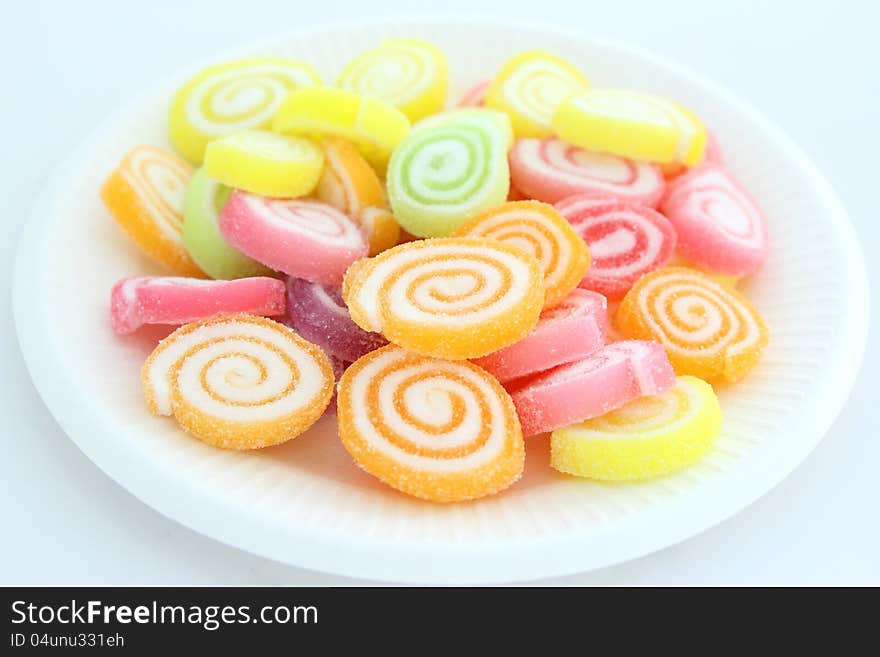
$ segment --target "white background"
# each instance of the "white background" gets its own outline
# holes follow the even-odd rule
[[[53,167],[109,113],[147,85],[211,54],[298,26],[358,18],[417,14],[420,3],[396,1],[206,0],[20,2],[6,9],[0,41],[0,69],[4,83],[0,172],[4,193],[0,213],[0,275],[4,292],[0,309],[0,402],[4,441],[0,462],[0,584],[356,584],[361,582],[287,567],[230,548],[178,526],[140,503],[92,465],[64,435],[42,404],[31,383],[18,350],[10,306],[11,269],[17,237],[30,206]],[[880,82],[877,26],[880,14],[869,2],[747,2],[583,0],[481,3],[445,0],[441,9],[450,14],[500,15],[582,27],[585,32],[632,41],[680,61],[734,90],[779,124],[801,144],[841,195],[862,240],[873,290],[880,289],[880,260],[872,251],[880,246]],[[789,479],[747,510],[697,538],[642,559],[600,571],[543,582],[577,584],[880,584],[880,447],[878,306],[875,302],[865,364],[846,408],[817,450]]]

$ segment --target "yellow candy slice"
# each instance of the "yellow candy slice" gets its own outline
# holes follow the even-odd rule
[[[560,105],[551,123],[559,137],[568,142],[586,149],[613,153],[625,157],[662,163],[677,161],[690,167],[702,160],[708,135],[702,122],[688,110],[674,102],[646,93],[612,89],[591,89],[568,97]]]
[[[554,431],[551,437],[551,464],[557,471],[578,476],[609,481],[639,480],[661,476],[693,464],[702,458],[714,444],[722,426],[721,408],[712,387],[700,379],[690,376],[679,376],[675,388],[661,395],[642,397],[619,409],[590,420]]]
[[[359,94],[378,98],[398,108],[413,122],[443,109],[448,88],[448,74],[445,56],[438,48],[424,41],[413,39],[387,39],[378,47],[363,53],[350,62],[341,73],[337,83],[339,88]]]
[[[383,175],[392,152],[409,132],[410,122],[400,110],[376,98],[366,97],[344,90],[323,87],[298,89],[289,93],[281,105],[275,117],[273,129],[278,132],[317,138],[338,137],[351,141],[376,170]]]
[[[169,115],[170,137],[175,149],[193,164],[201,164],[208,143],[215,138],[246,129],[268,128],[285,95],[292,89],[320,85],[322,81],[312,67],[304,63],[280,58],[265,57],[239,60],[207,68],[188,81],[175,95]]]
[[[247,130],[218,139],[210,143],[206,149],[204,169],[209,177],[227,186],[265,196],[288,198],[304,196],[313,191],[321,175],[324,159],[323,150],[307,139],[282,135],[262,130]]]
[[[559,57],[547,52],[535,50],[521,53],[509,60],[492,80],[486,93],[485,106],[505,112],[509,115],[516,137],[545,137],[552,134],[551,121],[562,101],[572,94],[587,89],[588,81],[575,67]]]
[[[382,183],[373,169],[352,144],[342,139],[325,139],[322,143],[325,156],[325,165],[314,194],[316,198],[336,208],[353,219],[361,225],[370,243],[370,256],[397,245],[400,235],[400,228],[389,208]]]

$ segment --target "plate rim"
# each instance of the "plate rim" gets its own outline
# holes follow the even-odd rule
[[[216,54],[159,80],[101,121],[53,171],[43,194],[38,197],[21,231],[15,255],[12,296],[15,326],[26,367],[43,402],[62,429],[88,458],[116,483],[156,511],[202,535],[274,561],[331,574],[390,582],[473,584],[524,581],[584,572],[625,562],[680,543],[736,515],[781,483],[817,446],[843,408],[859,372],[867,342],[870,295],[866,269],[856,233],[841,200],[810,159],[785,132],[728,89],[678,63],[637,45],[546,22],[440,14],[351,21],[326,22],[267,37]],[[221,506],[194,486],[167,475],[161,482],[138,471],[125,451],[104,449],[86,437],[99,431],[107,441],[113,431],[98,417],[89,417],[87,406],[77,409],[66,403],[70,391],[53,365],[59,361],[40,339],[39,271],[30,255],[38,248],[50,220],[49,211],[68,165],[82,158],[94,136],[102,134],[145,100],[189,71],[227,57],[300,36],[390,24],[402,28],[444,23],[548,32],[616,49],[653,61],[698,84],[756,122],[799,165],[835,216],[835,230],[847,255],[843,282],[852,316],[840,328],[846,333],[845,350],[827,384],[823,403],[813,409],[810,435],[805,437],[803,450],[791,453],[784,463],[763,464],[744,494],[725,493],[708,519],[684,503],[672,504],[664,514],[650,513],[635,526],[616,530],[609,545],[595,538],[586,552],[575,535],[565,539],[546,537],[517,542],[489,541],[461,546],[392,541],[340,541],[340,535],[310,527],[287,528],[281,542],[277,529],[265,526],[241,507]],[[187,505],[178,504],[182,496],[193,500]],[[676,522],[668,522],[670,512],[675,514]],[[284,551],[294,545],[295,553]]]

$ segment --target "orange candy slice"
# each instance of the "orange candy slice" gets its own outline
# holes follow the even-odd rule
[[[692,375],[709,380],[722,379],[733,382],[743,379],[759,360],[769,340],[769,332],[760,314],[743,295],[701,272],[683,267],[667,267],[645,275],[631,289],[623,299],[617,313],[617,326],[626,337],[657,340],[664,346],[677,374]]]
[[[545,293],[544,308],[553,307],[563,300],[581,281],[590,263],[590,255],[586,244],[574,230],[569,222],[551,205],[534,200],[510,201],[480,214],[459,227],[453,235],[458,236],[485,237],[519,248],[533,255],[539,262],[543,272]]]
[[[438,502],[464,501],[494,494],[508,487],[521,476],[524,466],[524,440],[512,401],[497,381],[484,370],[468,362],[453,362],[418,356],[392,344],[367,354],[348,368],[339,381],[337,408],[340,437],[345,447],[360,467],[392,487],[412,496]]]
[[[185,190],[195,170],[188,163],[173,154],[151,146],[138,146],[128,153],[117,168],[106,180],[101,190],[101,198],[118,223],[143,252],[172,272],[182,276],[206,277],[186,251],[182,238],[183,214]]]
[[[356,262],[347,270],[343,284],[343,296],[352,319],[364,330],[381,333],[391,342],[421,355],[458,360],[484,356],[515,342],[529,334],[537,324],[544,298],[541,268],[534,256],[507,244],[479,238],[436,238],[401,244],[372,258]]]
[[[328,405],[333,393],[334,375],[328,358],[320,348],[302,338],[286,326],[268,319],[244,314],[222,316],[184,325],[159,343],[142,367],[142,386],[151,412],[160,415],[172,415],[184,429],[203,442],[225,449],[254,449],[282,443],[301,434],[319,419]]]
[[[342,139],[328,138],[322,141],[325,158],[324,169],[314,194],[317,198],[341,211],[362,226],[370,245],[370,255],[374,255],[396,245],[400,237],[400,229],[389,208],[382,183],[372,167],[351,143]]]

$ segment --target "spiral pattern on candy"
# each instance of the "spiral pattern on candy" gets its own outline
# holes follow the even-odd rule
[[[175,148],[188,160],[196,164],[201,163],[207,144],[215,138],[242,130],[268,127],[286,94],[292,89],[318,85],[322,82],[316,72],[307,64],[286,59],[269,57],[239,60],[207,68],[189,81],[178,91],[173,101],[169,118],[171,140]]]
[[[663,215],[647,207],[613,201],[604,201],[591,196],[574,196],[559,202],[555,207],[573,226],[575,231],[588,245],[592,259],[591,266],[579,286],[601,293],[611,300],[620,299],[642,275],[666,264],[673,256],[676,243],[676,234],[671,224]]]
[[[660,395],[642,397],[602,416],[553,431],[551,439],[551,466],[561,472],[578,476],[610,481],[640,480],[664,475],[693,464],[703,457],[716,441],[722,426],[722,416],[717,397],[709,384],[695,377],[679,376],[674,388]]]
[[[711,381],[720,377],[733,383],[745,377],[758,361],[769,340],[768,330],[759,313],[744,296],[698,271],[681,267],[668,267],[648,274],[639,280],[623,299],[617,313],[617,323],[622,333],[628,337],[655,339],[663,345],[677,373],[694,375]]]
[[[250,449],[264,447],[284,442],[304,432],[322,415],[332,396],[334,379],[330,363],[321,349],[301,338],[290,329],[274,321],[249,315],[229,315],[184,325],[159,344],[142,368],[142,384],[149,407],[154,414],[173,415],[180,425],[198,439],[215,446],[230,449]]]
[[[243,253],[266,265],[295,277],[336,286],[342,281],[346,269],[355,261],[367,254],[368,246],[360,229],[350,218],[329,205],[309,199],[271,199],[235,190],[222,210],[219,226],[224,238]]]
[[[339,433],[344,445],[360,467],[394,488],[412,496],[439,502],[451,502],[473,499],[496,493],[508,487],[520,477],[524,466],[524,442],[514,408],[509,396],[492,376],[475,365],[422,357],[390,344],[365,356],[348,368],[340,380],[338,392]]]
[[[506,112],[510,117],[514,132],[517,137],[543,137],[552,133],[551,121],[560,103],[568,96],[587,87],[587,79],[573,66],[559,57],[545,51],[528,51],[519,54],[509,60],[492,80],[486,92],[485,106]]]
[[[393,154],[388,171],[388,192],[394,215],[403,228],[413,235],[424,237],[441,237],[450,235],[461,223],[481,212],[505,202],[509,188],[509,174],[507,151],[511,141],[509,121],[503,114],[489,110],[472,109],[457,111],[427,119],[414,128]]]
[[[157,148],[143,145],[131,150],[107,179],[101,189],[101,198],[117,222],[144,253],[176,274],[183,276],[205,276],[185,249],[182,236],[184,203],[186,189],[193,175],[192,167],[175,155]]]
[[[493,239],[521,249],[535,256],[542,268],[545,292],[544,308],[554,307],[575,288],[583,277],[590,263],[590,254],[584,242],[562,215],[549,205],[538,201],[516,201],[507,203],[481,214],[459,227],[455,236],[483,237]]]
[[[655,207],[663,195],[665,186],[664,179],[657,167],[649,163],[636,161],[606,153],[597,153],[578,148],[556,138],[540,139],[517,139],[510,155],[511,183],[529,197],[550,203],[554,203],[575,194],[602,194],[624,201]]]
[[[516,248],[497,242],[472,238],[439,238],[402,244],[367,260],[361,260],[346,271],[343,294],[353,320],[367,331],[380,332],[391,342],[423,355],[454,359],[476,358],[495,351],[524,337],[536,326],[544,298],[540,265],[532,256]]]
[[[414,39],[386,39],[379,47],[363,53],[350,62],[341,73],[337,83],[340,88],[366,96],[373,96],[397,107],[413,122],[442,110],[445,101],[448,84],[447,67],[445,57],[441,51],[430,43]]]
[[[677,231],[679,252],[688,260],[711,272],[737,278],[753,273],[766,259],[768,251],[768,232],[764,217],[758,205],[723,166],[712,163],[705,163],[672,182],[662,205],[663,211]]]

